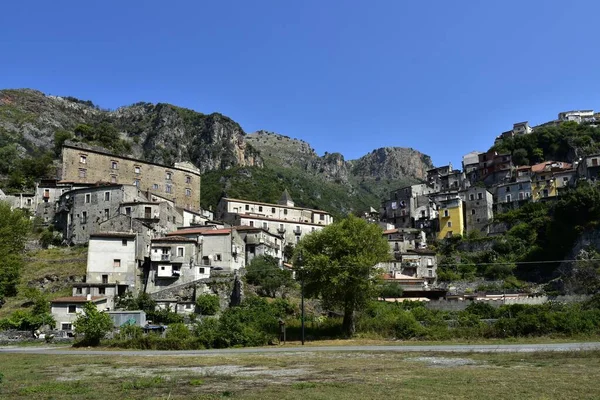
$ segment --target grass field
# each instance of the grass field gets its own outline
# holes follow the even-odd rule
[[[322,353],[289,353],[256,355],[165,356],[161,357],[149,356],[124,357],[115,355],[107,356],[3,354],[0,363],[0,399],[216,399],[225,398],[248,399],[404,399],[597,399],[597,383],[600,378],[600,352],[480,354],[422,354],[346,352]]]

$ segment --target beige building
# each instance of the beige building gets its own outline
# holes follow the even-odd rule
[[[275,233],[284,237],[286,243],[297,243],[303,236],[333,223],[333,218],[327,211],[296,207],[287,190],[283,194],[278,204],[265,203],[246,200],[227,198],[222,198],[219,203],[217,213],[219,219],[233,225],[243,225],[262,228],[269,232]]]
[[[62,147],[62,168],[61,177],[62,181],[78,183],[85,183],[108,182],[114,184],[127,184],[137,186],[140,190],[154,193],[173,201],[177,206],[195,211],[200,211],[200,170],[189,162],[183,162],[177,163],[172,167],[142,161],[127,157],[116,156],[101,149],[77,143],[70,142]]]

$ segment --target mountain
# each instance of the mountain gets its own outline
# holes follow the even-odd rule
[[[60,153],[60,145],[66,140],[74,140],[102,146],[113,152],[163,164],[171,164],[178,161],[192,161],[204,174],[202,189],[202,203],[204,207],[215,206],[220,196],[242,197],[259,201],[275,202],[283,189],[288,188],[298,205],[324,209],[338,215],[364,210],[370,206],[377,207],[390,190],[425,179],[425,170],[432,168],[431,158],[417,151],[398,147],[376,149],[357,160],[347,160],[339,153],[329,153],[319,156],[307,142],[263,131],[247,135],[238,123],[218,113],[206,114],[164,103],[153,104],[142,102],[112,110],[101,109],[92,102],[71,97],[50,96],[35,90],[21,89],[17,90],[0,90],[0,175],[4,176],[4,189],[16,191],[31,185],[32,179],[21,179],[23,174],[31,178],[38,178],[45,174],[51,174],[51,168],[43,164]]]

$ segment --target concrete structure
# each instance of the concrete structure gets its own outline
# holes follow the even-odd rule
[[[493,195],[486,189],[478,187],[474,187],[463,191],[459,194],[464,203],[465,213],[465,230],[467,234],[474,232],[480,232],[485,234],[489,234],[489,225],[493,218]]]
[[[150,293],[161,291],[170,287],[177,286],[196,281],[200,279],[207,279],[210,275],[210,265],[205,265],[200,263],[200,257],[199,244],[198,239],[180,236],[170,236],[162,238],[152,239],[150,256],[151,266],[148,274],[145,278],[145,292]]]
[[[515,123],[514,122],[512,131],[515,136],[521,135],[528,134],[532,133],[533,129],[529,126],[529,125],[528,121]]]
[[[466,175],[468,177],[470,173],[477,170],[479,165],[479,154],[483,153],[478,151],[473,151],[463,156],[462,161],[462,165],[463,171]]]
[[[463,201],[458,197],[440,202],[439,222],[440,230],[438,234],[438,239],[442,239],[451,237],[454,235],[463,235],[465,228],[463,210]]]
[[[245,267],[245,254],[246,250],[244,241],[238,232],[234,228],[217,229],[209,227],[207,228],[182,228],[174,232],[167,234],[167,237],[178,236],[189,239],[193,239],[198,243],[199,249],[199,259],[203,267],[228,271],[234,271]]]
[[[77,318],[79,313],[83,312],[83,305],[90,300],[99,310],[105,310],[107,302],[106,297],[100,296],[87,296],[63,297],[55,299],[51,301],[51,313],[56,322],[56,326],[55,329],[69,332],[73,332],[73,324]]]
[[[405,291],[420,290],[426,289],[436,282],[437,278],[437,257],[434,251],[425,249],[410,249],[405,252],[401,253],[399,258],[391,262],[380,264],[387,273],[383,276],[385,281],[398,283]]]
[[[580,160],[577,165],[577,173],[579,177],[587,180],[594,181],[598,180],[600,177],[600,153],[589,155]]]
[[[558,194],[558,186],[555,178],[555,174],[564,172],[572,169],[572,165],[568,163],[552,161],[547,161],[532,166],[532,198],[534,202],[544,198],[556,197]]]
[[[106,300],[106,309],[115,310],[117,296],[124,296],[128,291],[135,293],[140,286],[139,268],[142,261],[137,256],[142,250],[137,247],[136,233],[109,232],[111,233],[97,233],[91,236],[89,241],[86,277],[85,282],[75,283],[73,287],[73,296],[103,296]]]
[[[492,150],[479,155],[479,164],[478,169],[471,174],[470,181],[480,181],[485,182],[486,186],[490,186],[508,181],[511,177],[511,172],[513,167],[511,154],[499,154]]]
[[[195,211],[200,211],[200,170],[188,162],[175,163],[172,167],[146,162],[131,158],[118,156],[107,152],[103,149],[77,143],[68,142],[62,148],[62,164],[61,179],[65,181],[94,184],[98,182],[109,182],[113,184],[132,184],[142,191],[148,191],[168,198],[178,206]]]
[[[532,194],[532,185],[530,181],[524,181],[511,182],[499,185],[495,187],[495,203],[509,203],[527,201],[531,200]]]
[[[303,236],[333,223],[333,217],[326,211],[296,207],[286,190],[278,204],[265,203],[246,200],[227,198],[222,198],[219,203],[217,213],[217,218],[235,226],[243,225],[262,228],[268,231],[282,235],[287,243],[297,243]]]
[[[558,114],[558,121],[571,121],[579,123],[586,122],[595,122],[594,114],[594,110],[573,110],[569,111],[565,111]]]

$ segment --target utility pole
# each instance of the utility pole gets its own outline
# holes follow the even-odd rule
[[[304,296],[304,280],[303,267],[302,263],[303,261],[302,254],[301,250],[299,254],[297,260],[299,265],[299,269],[301,274],[301,326],[301,341],[303,346],[305,343],[305,319]]]

